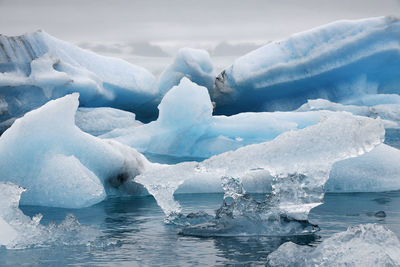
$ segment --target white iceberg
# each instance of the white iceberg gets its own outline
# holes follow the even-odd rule
[[[18,117],[29,111],[42,105],[51,99],[57,98],[73,92],[79,92],[81,96],[81,105],[88,107],[108,106],[133,111],[142,118],[153,117],[156,113],[156,101],[159,97],[159,93],[156,87],[156,79],[151,73],[144,69],[120,59],[102,56],[57,39],[42,31],[36,32],[14,37],[0,36],[0,93],[1,97],[0,108],[5,101],[8,106],[6,114],[0,115],[0,122],[14,117]]]
[[[237,59],[217,77],[212,98],[217,104],[216,111],[220,114],[232,114],[247,111],[260,111],[293,110],[305,103],[308,99],[323,98],[331,101],[338,102],[359,97],[365,94],[375,94],[379,93],[392,94],[399,94],[400,82],[399,54],[400,46],[400,23],[395,17],[379,17],[350,21],[338,21],[303,32],[295,34],[284,40],[272,42]]]
[[[330,177],[325,186],[325,190],[328,192],[375,192],[400,190],[400,150],[397,149],[384,144],[381,144],[370,152],[355,158],[348,159],[335,163],[330,173]]]
[[[74,93],[59,99],[50,101],[40,108],[29,112],[15,122],[0,138],[0,181],[8,181],[21,185],[27,189],[22,196],[21,203],[25,204],[60,207],[79,208],[92,205],[101,201],[106,197],[106,193],[114,193],[122,190],[141,190],[133,181],[134,177],[143,171],[149,164],[145,157],[133,149],[111,140],[103,140],[83,132],[75,125],[75,114],[79,104],[78,94]],[[133,187],[127,189],[130,183]]]
[[[215,79],[215,75],[212,63],[208,52],[204,50],[200,49],[186,48],[182,48],[178,51],[173,63],[167,67],[160,76],[158,83],[158,88],[162,95],[166,93],[174,86],[178,85],[182,78],[185,77],[189,79],[193,82],[201,86],[206,87],[210,92],[213,88]]]
[[[391,231],[384,226],[376,224],[367,224],[349,227],[345,232],[336,233],[315,247],[297,245],[291,242],[284,243],[275,251],[268,255],[268,259],[267,266],[355,266],[400,266],[400,242],[397,236]]]

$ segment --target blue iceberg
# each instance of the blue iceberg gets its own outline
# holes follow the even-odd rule
[[[156,114],[156,107],[159,94],[156,85],[156,79],[151,73],[144,69],[120,59],[101,56],[68,43],[57,39],[42,31],[36,32],[14,37],[0,36],[0,122],[5,121],[14,117],[20,117],[25,113],[44,104],[49,100],[57,98],[73,92],[79,92],[81,96],[81,105],[89,107],[107,106],[132,111],[142,118],[153,118]]]
[[[285,40],[272,42],[237,59],[217,77],[212,98],[217,104],[216,108],[217,114],[232,114],[247,111],[261,111],[292,110],[298,108],[309,99],[322,98],[335,102],[339,102],[350,99],[356,99],[363,95],[384,93],[389,94],[399,94],[400,82],[399,54],[400,46],[400,23],[395,17],[379,17],[352,21],[339,21],[310,30],[296,34]]]

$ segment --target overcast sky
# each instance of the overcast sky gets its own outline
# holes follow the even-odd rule
[[[352,19],[384,15],[400,15],[400,0],[334,0],[307,0],[303,1],[283,0],[255,0],[235,1],[217,0],[213,1],[175,0],[148,0],[144,1],[124,0],[66,0],[62,1],[50,0],[0,0],[0,33],[10,35],[17,35],[38,29],[42,29],[59,38],[72,42],[138,42],[142,41],[159,42],[180,42],[259,41],[281,39],[293,33],[304,30],[340,19]]]

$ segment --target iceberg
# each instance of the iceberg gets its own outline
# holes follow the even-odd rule
[[[267,266],[400,266],[400,242],[397,236],[383,225],[373,224],[350,226],[345,232],[337,233],[325,240],[315,248],[307,246],[297,245],[291,242],[284,243],[275,251],[268,255]]]
[[[325,190],[328,192],[376,192],[400,190],[400,150],[389,146],[385,144],[381,144],[369,152],[356,158],[351,158],[335,163],[330,173],[330,177],[325,186]]]
[[[75,122],[78,127],[83,131],[95,136],[102,135],[112,131],[112,130],[131,127],[136,127],[142,125],[141,122],[136,120],[136,115],[133,113],[117,109],[105,107],[95,108],[82,108],[82,107],[77,110],[75,117]]]
[[[349,99],[356,99],[363,95],[386,94],[398,94],[400,86],[399,50],[400,46],[400,22],[394,17],[378,17],[373,18],[349,21],[347,20],[335,22],[293,35],[287,39],[270,43],[235,60],[231,66],[222,71],[215,81],[215,89],[212,93],[212,100],[216,102],[216,113],[228,115],[248,111],[260,111],[293,110],[298,108],[309,99],[323,98],[335,102],[340,102]]]
[[[214,70],[211,61],[209,53],[206,50],[189,48],[181,48],[177,53],[173,63],[164,70],[160,76],[158,83],[158,88],[161,94],[164,95],[174,86],[178,85],[183,77],[187,78],[198,85],[206,87],[211,93],[212,88],[213,89],[215,78]]]
[[[315,100],[309,100],[298,109],[296,110],[301,112],[314,111],[326,110],[333,111],[346,111],[351,113],[357,115],[375,118],[379,117],[384,120],[385,128],[399,128],[400,116],[400,101],[397,103],[384,103],[376,105],[371,106],[363,105],[347,105],[336,103],[334,103],[324,99],[317,99]],[[400,100],[400,95],[388,95],[387,97],[397,98]],[[381,96],[386,96],[382,94]]]
[[[329,178],[324,187],[325,192],[333,192],[337,193],[352,192],[380,192],[400,190],[400,168],[400,150],[384,144],[381,144],[369,152],[357,157],[337,162],[333,165],[329,175]],[[241,182],[248,193],[272,193],[272,182],[273,178],[267,170],[254,170],[242,177]],[[177,189],[176,194],[197,193],[224,193],[220,180],[210,176],[200,180],[193,178],[187,180]]]
[[[174,165],[156,165],[136,177],[135,181],[144,185],[148,192],[154,196],[158,204],[167,216],[167,220],[173,221],[176,217],[181,217],[181,206],[174,200],[173,193],[187,180],[192,179],[199,182],[212,178],[229,178],[239,179],[248,175],[254,171],[266,170],[272,175],[272,194],[265,205],[269,207],[267,213],[272,213],[274,218],[284,216],[290,220],[303,221],[307,220],[308,214],[311,209],[321,204],[324,194],[323,187],[328,179],[333,164],[341,160],[358,156],[368,152],[383,141],[384,135],[384,130],[381,120],[355,116],[345,113],[334,113],[322,119],[319,123],[302,129],[285,132],[269,142],[250,145],[212,157],[202,162],[185,162]],[[260,216],[267,220],[269,216]],[[206,235],[212,235],[208,231]]]
[[[42,31],[38,31],[20,36],[11,37],[0,35],[0,121],[4,121],[14,117],[20,117],[25,113],[44,104],[49,100],[58,98],[73,92],[79,92],[81,96],[81,106],[92,107],[106,106],[135,112],[137,116],[144,119],[156,116],[156,107],[159,94],[156,85],[156,79],[149,71],[119,59],[102,56],[57,39]]]
[[[149,163],[143,155],[131,148],[111,140],[103,140],[83,132],[75,125],[75,114],[79,104],[77,92],[64,97],[50,101],[40,108],[27,113],[21,118],[16,120],[12,126],[0,136],[0,181],[12,182],[26,188],[21,200],[22,204],[71,208],[78,208],[90,206],[103,200],[107,194],[114,194],[131,190],[137,193],[141,192],[142,188],[132,181],[135,176],[145,170]]]
[[[18,207],[21,194],[26,189],[11,183],[6,183],[0,182],[0,246],[4,246],[8,249],[21,249],[29,247],[40,247],[59,244],[62,245],[88,245],[88,243],[93,242],[100,233],[94,228],[82,225],[78,222],[74,215],[69,214],[62,223],[58,224],[53,223],[47,226],[41,225],[40,222],[42,218],[41,213],[31,218],[23,214]]]
[[[179,84],[166,93],[159,106],[159,116],[157,120],[143,125],[117,129],[100,136],[102,138],[111,139],[132,147],[143,153],[149,153],[185,157],[205,158],[251,144],[269,141],[282,133],[290,130],[299,129],[318,123],[321,117],[332,112],[326,111],[298,112],[280,112],[244,113],[231,116],[212,116],[213,107],[207,89],[192,82],[184,76]]]

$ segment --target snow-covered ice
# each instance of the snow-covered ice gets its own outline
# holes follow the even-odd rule
[[[400,48],[400,22],[394,17],[378,17],[351,21],[338,21],[303,32],[295,34],[284,40],[272,42],[237,59],[217,77],[215,90],[212,96],[213,101],[217,103],[216,109],[219,114],[232,114],[247,111],[258,111],[293,110],[305,103],[309,99],[322,98],[336,102],[359,97],[365,94],[375,94],[379,93],[392,94],[399,94],[400,86],[399,52]]]
[[[267,266],[355,266],[400,266],[400,242],[397,236],[391,231],[384,226],[376,224],[366,224],[349,227],[347,231],[336,233],[315,247],[297,245],[291,242],[284,243],[275,251],[268,256]]]

